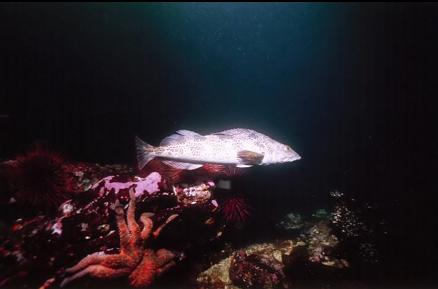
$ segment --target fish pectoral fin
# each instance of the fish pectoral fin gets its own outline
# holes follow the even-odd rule
[[[170,166],[174,168],[185,170],[193,170],[202,167],[202,164],[197,164],[181,162],[173,161],[163,161],[165,164]]]
[[[261,164],[264,157],[264,155],[259,153],[247,150],[243,150],[238,152],[238,157],[242,162],[242,164],[247,165],[256,165]]]

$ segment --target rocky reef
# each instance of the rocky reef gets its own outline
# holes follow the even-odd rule
[[[65,269],[89,254],[95,252],[115,256],[125,249],[122,244],[123,234],[120,230],[121,223],[117,221],[119,215],[135,205],[138,212],[148,212],[147,222],[140,217],[145,223],[136,226],[144,229],[149,223],[157,224],[154,229],[154,240],[146,240],[151,250],[146,249],[141,251],[148,252],[167,245],[174,253],[166,255],[178,256],[174,261],[183,260],[185,250],[191,247],[193,239],[198,244],[217,238],[219,231],[224,228],[213,219],[219,215],[218,204],[213,198],[214,182],[205,180],[192,184],[171,184],[157,171],[151,172],[144,176],[136,176],[130,168],[120,165],[104,165],[79,163],[75,164],[69,163],[62,164],[63,178],[68,178],[70,185],[68,191],[70,198],[61,202],[54,212],[40,210],[39,203],[34,203],[33,210],[27,210],[22,207],[30,204],[18,202],[15,187],[17,176],[8,174],[17,167],[17,160],[2,163],[2,205],[7,212],[1,222],[0,253],[0,287],[22,286],[47,288],[60,285],[65,275]],[[204,240],[193,234],[193,230],[203,234]],[[171,251],[158,251],[158,256]],[[42,199],[38,191],[32,192]],[[128,225],[136,223],[128,220]]]
[[[334,253],[339,243],[336,236],[332,234],[331,230],[326,221],[320,221],[309,228],[298,237],[293,239],[277,240],[271,242],[252,244],[246,247],[233,250],[226,258],[222,259],[204,271],[200,273],[197,279],[199,288],[265,288],[269,289],[274,288],[293,288],[297,280],[295,273],[303,268],[307,268],[307,275],[311,274],[311,271],[315,272],[322,271],[342,271],[348,269],[349,263],[346,259],[341,258]],[[303,276],[299,276],[298,280],[302,280]]]
[[[110,281],[118,286],[133,287],[148,287],[157,283],[207,289],[297,288],[310,280],[325,280],[316,287],[325,288],[332,285],[333,276],[348,276],[358,260],[374,263],[378,262],[378,252],[357,207],[342,194],[336,191],[330,193],[334,204],[329,208],[318,209],[310,214],[289,212],[272,224],[276,233],[256,242],[245,236],[245,223],[250,221],[254,208],[249,204],[247,196],[229,189],[229,181],[220,181],[217,177],[234,177],[241,174],[239,170],[210,165],[191,173],[173,170],[154,160],[141,173],[128,166],[68,162],[59,156],[46,151],[32,151],[19,158],[0,163],[0,206],[2,210],[0,225],[0,288],[53,288],[77,286],[92,287]],[[232,243],[228,237],[240,234],[246,245]],[[41,174],[36,177],[31,174],[39,170]],[[177,281],[165,283],[172,278]]]
[[[235,251],[209,268],[198,275],[197,280],[199,288],[287,288],[286,280],[284,270],[286,260],[290,257],[296,246],[300,246],[303,244],[294,244],[292,240],[286,240],[278,243],[267,243],[253,244],[249,246]]]
[[[322,208],[306,214],[295,212],[289,212],[276,223],[277,234],[272,237],[270,241],[250,244],[243,247],[224,246],[227,250],[218,255],[216,259],[210,262],[197,276],[195,287],[205,289],[249,289],[264,288],[268,289],[279,288],[336,288],[340,286],[355,287],[364,285],[350,280],[355,279],[355,265],[359,268],[373,268],[379,262],[377,250],[372,240],[373,230],[366,226],[361,213],[364,213],[345,196],[336,191],[330,193],[333,204],[329,209]]]

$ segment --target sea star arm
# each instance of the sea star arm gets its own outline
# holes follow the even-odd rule
[[[75,265],[66,269],[65,272],[70,273],[74,273],[83,269],[90,265],[100,263],[107,255],[101,252],[96,252],[85,257],[79,262]]]
[[[124,211],[122,207],[118,206],[115,211],[116,213],[116,219],[117,225],[119,232],[120,244],[120,248],[121,252],[129,249],[130,239],[130,235],[129,230],[124,218]]]
[[[157,269],[156,273],[157,277],[161,275],[167,271],[172,267],[175,266],[176,262],[172,260],[172,261],[169,262],[164,265],[158,269]]]
[[[136,204],[136,198],[134,188],[129,189],[130,198],[129,205],[127,211],[127,222],[128,228],[131,234],[131,240],[136,241],[141,241],[140,236],[140,228],[135,218]]]
[[[118,269],[114,269],[110,268],[100,265],[91,265],[71,276],[64,279],[60,285],[60,287],[63,287],[69,283],[75,280],[83,277],[87,275],[98,278],[105,279],[111,279],[123,276],[128,274],[132,270],[128,268]]]
[[[68,273],[75,273],[87,267],[98,264],[103,266],[119,268],[128,267],[133,262],[126,255],[118,254],[105,254],[101,252],[97,252],[89,255],[84,258],[78,263],[76,265],[66,269],[65,272]]]
[[[175,254],[168,250],[164,249],[161,249],[156,252],[157,264],[157,273],[156,271],[157,276],[159,276],[170,269],[172,267],[176,264],[174,260],[175,256]]]
[[[140,222],[143,224],[143,228],[140,234],[142,240],[147,240],[149,237],[153,227],[153,222],[151,218],[150,219],[151,213],[143,213],[140,217]]]
[[[176,214],[172,214],[172,215],[168,217],[166,221],[161,225],[153,232],[153,236],[156,238],[158,237],[164,227],[180,215]]]
[[[158,268],[162,268],[170,263],[176,257],[175,254],[170,251],[166,249],[161,249],[156,252],[157,262],[157,266]]]

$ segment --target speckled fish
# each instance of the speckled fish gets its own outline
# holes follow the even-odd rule
[[[155,158],[162,159],[164,163],[178,169],[191,170],[197,169],[205,164],[210,164],[233,165],[240,168],[256,165],[265,165],[278,163],[291,162],[302,158],[289,146],[278,142],[265,135],[249,129],[238,128],[223,131],[207,135],[201,135],[195,132],[187,130],[179,130],[175,133],[163,139],[158,147],[154,147],[144,142],[136,136],[137,157],[139,169],[141,169],[150,161]]]

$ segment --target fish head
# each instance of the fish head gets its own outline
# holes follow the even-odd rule
[[[269,149],[265,155],[265,157],[263,160],[263,164],[270,164],[281,163],[292,162],[301,159],[301,156],[296,152],[288,145],[283,144],[278,142],[274,142],[269,145]]]
[[[301,158],[301,156],[288,145],[282,145],[284,146],[282,155],[284,156],[282,158],[283,162],[291,162],[302,159]]]

